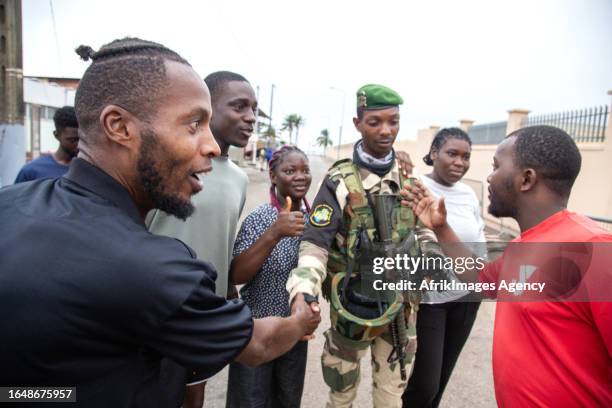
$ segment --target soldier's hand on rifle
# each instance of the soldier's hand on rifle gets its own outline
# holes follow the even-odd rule
[[[309,340],[314,338],[313,332],[315,331],[321,320],[319,305],[315,301],[309,304],[304,300],[304,296],[302,293],[298,293],[293,300],[291,306],[291,315],[299,319],[303,324],[305,336],[300,340]]]
[[[420,180],[415,180],[413,187],[407,181],[400,193],[402,199],[400,204],[408,206],[412,209],[424,226],[432,230],[446,225],[446,211],[444,198],[437,199],[432,196],[428,189],[424,186]]]
[[[300,211],[291,211],[292,201],[291,197],[287,196],[286,199],[286,206],[279,212],[277,220],[271,227],[275,233],[278,239],[285,237],[300,236],[303,234],[305,225],[304,214]]]
[[[414,167],[413,163],[408,153],[404,151],[396,151],[396,158],[398,162],[398,165],[403,176],[407,177],[412,174],[412,171]]]

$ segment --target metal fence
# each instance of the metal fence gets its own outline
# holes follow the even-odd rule
[[[468,133],[471,139],[473,144],[490,144],[495,145],[501,142],[506,136],[507,121],[497,122],[473,126],[468,129]]]
[[[547,114],[528,117],[523,123],[522,126],[541,125],[548,125],[557,127],[564,130],[577,142],[603,142],[605,138],[605,134],[609,112],[609,106],[605,106],[597,107],[559,113]]]

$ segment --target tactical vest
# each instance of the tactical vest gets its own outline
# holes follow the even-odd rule
[[[351,308],[359,307],[363,313],[359,313],[346,307],[341,299],[340,289],[343,285],[342,291],[347,296],[355,293],[347,275],[350,268],[352,277],[359,277],[355,283],[363,280],[364,275],[358,276],[361,272],[356,258],[364,252],[357,253],[355,242],[366,235],[370,242],[375,242],[376,234],[374,215],[361,181],[358,168],[350,159],[335,162],[331,169],[330,176],[331,181],[342,179],[348,191],[348,195],[340,228],[328,252],[327,276],[323,286],[323,294],[330,302],[330,319],[333,327],[346,341],[358,344],[370,342],[375,338],[384,334],[400,313],[404,315],[405,305],[409,304],[414,313],[420,300],[420,294],[415,291],[407,293],[392,292],[393,298],[387,300],[385,309],[380,312],[369,315],[373,309],[371,306],[362,307],[351,302]],[[413,256],[418,256],[420,252],[416,238],[413,246],[407,245],[408,239],[415,229],[416,219],[411,209],[400,205],[399,199],[392,209],[392,242]],[[405,180],[400,173],[400,187],[404,184]],[[405,319],[399,320],[405,323]]]
[[[327,277],[323,287],[324,297],[329,298],[330,283],[336,272],[346,272],[350,261],[355,258],[354,246],[362,227],[373,242],[376,230],[374,220],[373,211],[368,202],[367,196],[362,184],[358,168],[349,158],[336,162],[330,169],[330,177],[331,181],[342,179],[348,191],[347,203],[344,208],[341,225],[328,252]],[[414,231],[416,224],[416,219],[411,209],[402,205],[398,202],[394,210],[394,219],[392,235],[394,243],[400,243]],[[352,277],[359,273],[359,264],[353,263]],[[403,186],[406,180],[400,172],[400,186]],[[417,256],[418,249],[414,248],[413,256]]]

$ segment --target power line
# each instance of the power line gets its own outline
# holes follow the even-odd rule
[[[60,68],[60,72],[61,71],[62,65],[61,55],[60,50],[58,37],[56,24],[53,6],[53,0],[49,0],[50,9],[52,22],[53,27],[56,46],[57,55]]]

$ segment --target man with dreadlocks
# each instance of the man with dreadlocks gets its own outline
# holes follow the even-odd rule
[[[178,240],[149,233],[144,224],[145,215],[154,207],[184,219],[195,210],[189,198],[202,189],[204,176],[210,171],[212,158],[221,154],[210,130],[211,106],[209,90],[186,60],[161,44],[130,38],[111,42],[96,52],[83,45],[76,50],[85,60],[94,60],[83,76],[76,94],[75,106],[80,129],[80,152],[65,176],[55,180],[38,180],[5,188],[0,191],[0,221],[4,233],[0,239],[2,258],[0,306],[6,313],[0,321],[0,360],[2,364],[0,384],[27,386],[76,386],[76,405],[84,407],[158,407],[162,403],[159,379],[161,357],[166,356],[186,367],[198,367],[207,378],[234,360],[253,366],[269,361],[290,350],[302,337],[315,329],[321,318],[299,297],[288,318],[253,319],[250,310],[241,300],[228,301],[214,292],[216,273],[211,265],[197,259],[192,249]]]
[[[390,234],[387,247],[412,256],[420,256],[420,248],[415,242],[425,242],[426,231],[416,228],[414,215],[406,208],[401,208],[397,194],[406,180],[398,166],[393,144],[399,131],[399,105],[404,102],[398,93],[382,85],[370,84],[360,88],[357,93],[357,117],[352,121],[363,138],[355,144],[353,160],[347,159],[336,162],[327,173],[316,197],[302,240],[298,265],[292,272],[286,286],[291,303],[302,293],[313,306],[321,294],[329,299],[332,327],[324,333],[326,339],[322,359],[323,376],[330,389],[327,407],[350,407],[356,396],[359,382],[360,361],[370,346],[372,350],[373,381],[373,406],[378,407],[401,407],[401,399],[416,347],[416,310],[419,300],[417,292],[376,294],[367,286],[372,272],[371,255],[377,249],[372,243],[382,241],[382,223]],[[377,210],[383,210],[383,203],[390,209],[386,222]]]
[[[59,144],[57,150],[53,153],[49,155],[44,155],[23,166],[16,178],[15,183],[18,183],[43,178],[53,178],[60,177],[68,171],[68,167],[71,161],[78,153],[78,124],[74,108],[70,106],[64,106],[56,111],[53,118],[55,129],[53,133]]]

